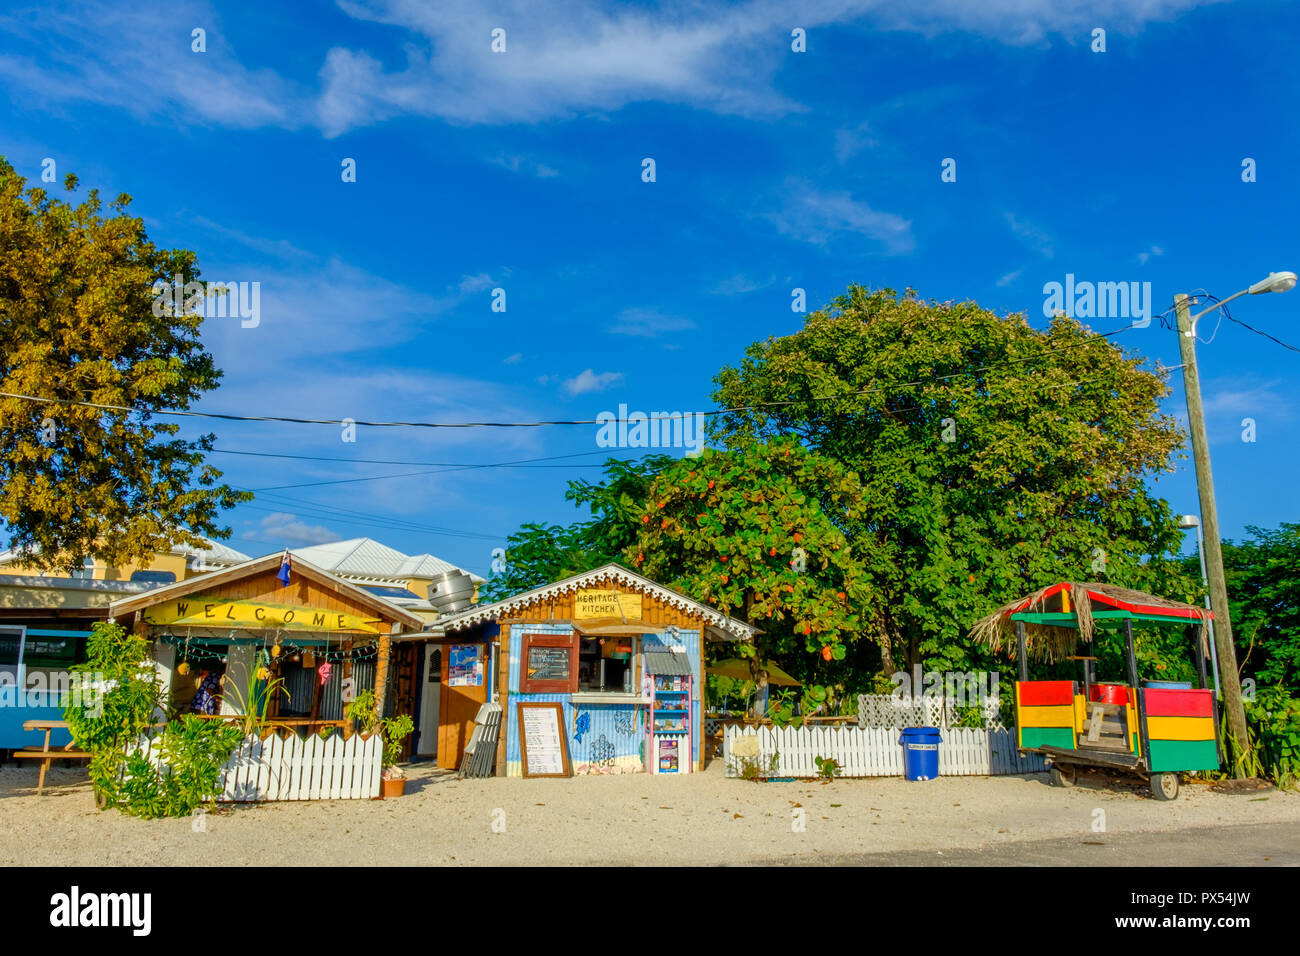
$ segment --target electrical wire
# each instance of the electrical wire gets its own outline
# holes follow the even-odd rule
[[[607,424],[602,419],[553,420],[526,422],[445,422],[375,421],[319,419],[278,416],[251,416],[177,409],[157,409],[41,397],[0,391],[0,397],[30,401],[43,404],[66,405],[133,414],[174,416],[233,421],[341,426],[345,424],[367,427],[384,428],[392,427],[465,429],[470,428],[534,428],[558,426],[585,426]],[[1096,338],[1108,338],[1133,329],[1132,323],[1109,332],[1097,333],[1081,342],[1050,349],[1028,356],[940,376],[933,376],[909,382],[865,388],[828,396],[764,402],[707,411],[684,412],[682,416],[710,417],[760,409],[841,400],[879,392],[911,388],[1021,364],[1071,349],[1090,346]]]

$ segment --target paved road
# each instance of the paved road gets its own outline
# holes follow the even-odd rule
[[[1080,837],[1013,843],[984,849],[943,851],[909,851],[776,859],[770,864],[888,866],[956,866],[979,865],[1006,866],[1131,866],[1167,865],[1206,866],[1300,866],[1300,827],[1293,823],[1271,823],[1254,825],[1188,829],[1165,832],[1105,833]]]

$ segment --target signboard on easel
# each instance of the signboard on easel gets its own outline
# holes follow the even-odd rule
[[[528,703],[521,702],[517,705],[522,773],[523,777],[571,777],[572,773],[564,731],[563,710],[561,703],[551,702],[540,702]]]

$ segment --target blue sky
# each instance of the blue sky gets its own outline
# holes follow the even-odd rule
[[[284,4],[176,2],[156,5],[21,4],[0,15],[0,152],[33,181],[47,158],[109,196],[128,191],[157,244],[195,249],[205,279],[261,283],[260,325],[212,317],[203,336],[227,377],[198,407],[210,411],[342,419],[434,421],[588,419],[624,404],[643,411],[707,409],[712,376],[756,340],[797,330],[790,289],[803,287],[813,308],[857,282],[976,302],[1045,325],[1043,284],[1066,279],[1150,283],[1157,313],[1181,290],[1227,296],[1275,270],[1298,270],[1294,42],[1300,11],[1288,3],[1145,0],[1087,3],[1034,0],[643,4],[354,2]],[[220,450],[348,459],[339,463],[215,454],[231,483],[268,492],[230,514],[232,545],[252,554],[363,533],[410,552],[429,551],[484,575],[503,537],[528,519],[567,522],[579,515],[562,497],[568,479],[599,475],[595,428],[433,431],[363,428],[346,444],[338,427],[215,422]],[[1229,322],[1208,321],[1199,353],[1224,533],[1294,520],[1299,355]],[[1300,291],[1237,300],[1235,317],[1300,345]],[[319,483],[435,468],[357,463],[356,459],[477,464],[557,456],[543,467],[485,468],[344,484]],[[1176,333],[1155,321],[1119,340],[1167,366],[1179,363]],[[1181,512],[1198,510],[1189,459],[1155,486]],[[1178,373],[1166,410],[1184,415]],[[941,161],[956,159],[957,182],[941,183]],[[791,50],[793,28],[806,29],[806,53]],[[343,159],[356,160],[357,182],[342,182]],[[492,312],[492,289],[506,290],[506,312]],[[505,29],[506,52],[491,52],[493,29]],[[206,52],[192,52],[193,29],[206,30]],[[641,181],[645,157],[656,160],[656,182]],[[1242,441],[1242,419],[1255,419],[1255,442]],[[1244,159],[1255,160],[1256,182],[1242,182]],[[1105,52],[1092,51],[1094,28],[1105,29]]]

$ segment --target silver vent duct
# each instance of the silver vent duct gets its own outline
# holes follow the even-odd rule
[[[474,605],[475,585],[470,575],[460,569],[442,573],[434,578],[428,587],[428,600],[442,614],[456,613],[468,609]]]

